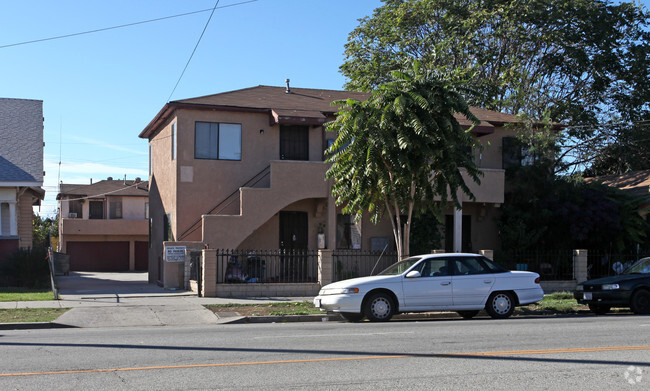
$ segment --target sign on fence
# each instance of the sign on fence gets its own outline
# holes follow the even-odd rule
[[[185,254],[186,246],[166,246],[165,249],[165,258],[166,262],[185,262]]]

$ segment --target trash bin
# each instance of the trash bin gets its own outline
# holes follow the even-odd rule
[[[54,271],[55,275],[65,275],[65,276],[69,275],[70,267],[70,257],[68,254],[57,252],[53,252],[53,257]]]

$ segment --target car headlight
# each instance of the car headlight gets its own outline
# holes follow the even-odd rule
[[[325,290],[324,294],[327,295],[348,294],[354,294],[359,292],[359,288],[333,288]]]
[[[603,286],[602,284],[602,289],[605,290],[616,290],[620,288],[619,284],[604,284]]]
[[[580,284],[576,286],[576,291],[582,291],[584,290],[584,286]]]

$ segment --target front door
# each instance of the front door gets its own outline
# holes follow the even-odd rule
[[[295,212],[280,212],[280,248],[284,250],[304,250],[308,248],[308,237],[307,233],[308,229],[308,216],[307,212]]]
[[[280,160],[309,160],[309,126],[294,125],[290,126],[284,125],[280,125]]]
[[[308,216],[307,212],[295,212],[280,212],[280,244],[281,254],[280,259],[279,282],[296,283],[305,282],[308,273],[306,252],[308,245]]]

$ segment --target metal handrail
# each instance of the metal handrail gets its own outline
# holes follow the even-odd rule
[[[233,203],[237,199],[233,197],[239,194],[241,188],[246,187],[253,187],[263,179],[270,174],[270,165],[269,165],[256,174],[251,178],[245,182],[221,201],[214,207],[206,213],[202,214],[203,215],[218,214]],[[182,233],[177,240],[182,240],[189,235],[194,232],[199,228],[202,221],[202,217],[200,217],[192,223],[189,228]],[[227,202],[229,202],[226,205],[222,205]]]

